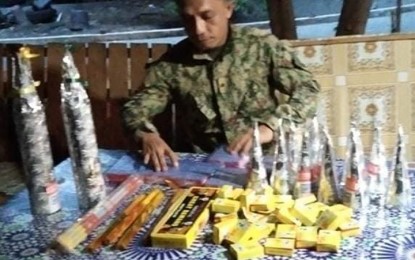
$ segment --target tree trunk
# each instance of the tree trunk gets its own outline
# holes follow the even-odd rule
[[[297,39],[297,35],[296,28],[294,12],[292,2],[291,0],[267,0],[268,10],[269,15],[270,19],[271,30],[274,35],[281,39]]]
[[[338,28],[337,26],[336,36],[345,35],[364,34],[365,32],[366,24],[370,13],[370,9],[372,4],[372,0],[344,0],[340,18],[339,19]]]

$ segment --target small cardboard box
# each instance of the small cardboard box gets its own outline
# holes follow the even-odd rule
[[[297,231],[296,242],[296,248],[311,248],[316,246],[318,233],[318,228],[314,226],[301,226],[303,227],[298,227]]]
[[[293,224],[278,224],[276,228],[276,232],[275,237],[277,238],[294,239],[296,238],[297,226]]]
[[[268,238],[265,243],[264,246],[265,250],[265,254],[269,255],[284,256],[290,257],[293,255],[294,251],[294,239],[288,239],[272,238]]]

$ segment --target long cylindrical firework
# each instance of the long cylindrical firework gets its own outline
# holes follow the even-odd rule
[[[253,152],[251,160],[251,166],[249,173],[249,177],[247,187],[253,190],[258,194],[262,194],[266,192],[267,188],[271,188],[270,187],[267,180],[267,176],[266,169],[263,162],[263,156],[262,147],[260,141],[260,135],[259,131],[258,122],[256,121],[254,122],[253,141]]]
[[[297,198],[298,198],[311,194],[311,175],[310,162],[309,149],[310,137],[308,131],[304,131],[303,135],[301,153],[301,161],[299,169],[296,176],[297,176],[295,186],[294,184],[293,195]]]
[[[322,166],[322,152],[323,148],[321,139],[322,135],[319,123],[315,116],[310,123],[309,128],[310,143],[309,144],[310,165],[311,179],[311,189],[312,193],[317,194],[319,187],[319,182],[321,174]]]
[[[379,201],[382,205],[384,205],[386,194],[386,185],[388,174],[387,162],[386,160],[385,149],[381,139],[381,131],[380,127],[377,122],[374,127],[373,135],[373,141],[372,148],[368,164],[367,165],[367,177],[368,185],[367,183],[368,190],[371,200]]]
[[[62,64],[63,74],[63,82],[61,86],[62,111],[64,120],[65,128],[74,176],[80,209],[84,211],[89,209],[105,198],[106,192],[105,184],[101,169],[99,158],[93,119],[91,111],[90,101],[85,90],[80,78],[79,72],[74,63],[71,53],[67,50],[64,55]]]
[[[349,137],[347,157],[344,169],[345,169],[345,178],[343,190],[343,204],[350,207],[354,209],[365,209],[368,204],[366,189],[365,183],[363,179],[364,169],[364,161],[362,147],[360,139],[360,134],[358,129],[354,126],[352,126]]]
[[[394,164],[393,171],[390,176],[388,194],[388,199],[387,203],[392,206],[394,206],[404,210],[409,210],[412,204],[412,200],[411,195],[412,195],[410,178],[408,174],[407,163],[405,156],[405,147],[403,139],[404,135],[402,126],[399,126],[398,130],[397,143],[396,149],[394,157]]]
[[[13,113],[23,166],[26,177],[26,182],[29,192],[29,196],[32,212],[35,214],[50,214],[58,211],[61,207],[58,194],[58,186],[53,173],[53,163],[51,150],[44,109],[36,90],[37,82],[33,81],[30,59],[36,56],[30,53],[30,49],[22,46],[14,59],[13,86],[18,96],[13,101]]]
[[[286,138],[285,132],[282,125],[282,120],[279,120],[279,127],[276,135],[278,139],[276,142],[273,166],[271,174],[271,185],[274,191],[274,194],[289,195],[291,188],[290,189],[289,177],[288,160],[286,142],[285,140]]]
[[[323,170],[319,182],[317,195],[318,201],[330,205],[339,202],[340,198],[339,185],[338,187],[339,182],[335,170],[336,168],[334,164],[335,162],[335,155],[333,146],[332,141],[327,129],[323,129],[324,139],[323,137],[324,143],[324,156],[323,160],[324,164]]]

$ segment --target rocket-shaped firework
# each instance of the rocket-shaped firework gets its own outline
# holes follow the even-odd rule
[[[310,161],[311,183],[311,189],[312,193],[317,194],[319,186],[319,182],[321,174],[322,166],[322,152],[323,148],[321,139],[322,135],[317,117],[314,117],[309,125],[309,131],[310,141],[309,145]]]
[[[397,207],[403,210],[408,210],[411,208],[412,202],[411,182],[408,174],[407,163],[405,156],[405,147],[403,139],[404,135],[402,126],[399,126],[398,130],[397,143],[395,154],[393,160],[394,166],[389,180],[388,199],[387,204]]]
[[[381,139],[381,130],[378,122],[374,126],[373,137],[373,141],[372,148],[368,164],[367,163],[366,171],[368,175],[367,177],[368,185],[367,183],[368,191],[371,200],[378,200],[383,205],[384,205],[386,193],[386,186],[388,174],[387,162],[385,153],[385,149]]]
[[[258,194],[264,194],[267,190],[271,188],[268,183],[266,169],[263,162],[263,154],[261,145],[260,140],[258,122],[256,121],[254,122],[253,141],[253,146],[251,160],[251,166],[249,173],[249,177],[247,187],[253,190]]]
[[[294,187],[297,180],[297,174],[300,168],[301,158],[302,147],[303,133],[303,129],[299,127],[298,128],[292,120],[289,126],[288,142],[286,143],[288,154],[289,176],[290,187]]]
[[[91,110],[90,102],[71,54],[67,49],[62,61],[63,77],[63,81],[61,85],[62,112],[64,116],[65,131],[66,133],[78,198],[80,209],[84,211],[89,209],[105,198],[106,194],[105,182],[101,171],[101,167],[99,159],[94,125]]]
[[[363,179],[364,167],[364,161],[362,147],[360,137],[360,133],[358,129],[352,124],[348,140],[348,148],[344,170],[345,170],[344,177],[345,177],[343,191],[343,204],[350,207],[354,209],[365,209],[368,204],[368,200],[366,192],[366,188],[365,183]]]
[[[276,136],[279,140],[276,140],[275,151],[272,171],[271,174],[270,182],[275,194],[287,195],[290,194],[289,171],[288,159],[287,152],[287,148],[285,138],[286,140],[286,135],[282,125],[282,120],[279,120],[279,125]]]
[[[322,170],[323,168],[319,182],[317,195],[318,201],[329,205],[340,202],[339,182],[335,170],[336,168],[334,164],[335,162],[335,155],[333,146],[331,138],[327,130],[324,127],[323,131],[324,149],[323,148],[324,154],[323,160],[324,164]]]
[[[304,131],[303,134],[301,154],[301,161],[299,169],[296,176],[297,176],[296,181],[294,185],[293,192],[294,197],[299,198],[311,194],[311,173],[310,164],[309,149],[310,137],[308,131]]]
[[[13,114],[22,160],[24,170],[26,177],[26,182],[28,189],[31,209],[34,214],[50,214],[58,211],[61,207],[58,194],[58,185],[54,177],[53,170],[53,163],[48,132],[43,104],[40,100],[36,90],[38,84],[33,80],[30,59],[37,56],[30,53],[30,49],[22,46],[14,59],[13,83],[13,87],[17,94],[13,104]]]

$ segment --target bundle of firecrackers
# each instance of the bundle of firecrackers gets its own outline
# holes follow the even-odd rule
[[[34,214],[52,214],[61,208],[58,185],[53,174],[53,162],[44,108],[36,88],[40,84],[33,79],[31,67],[31,60],[39,56],[32,53],[28,47],[20,47],[13,59],[13,87],[15,94],[13,101],[13,117],[15,122],[24,171],[27,179],[31,209]],[[78,71],[73,60],[71,52],[66,50],[62,62],[62,68],[63,80],[61,86],[61,100],[65,129],[80,209],[86,212],[106,197],[106,189],[98,155],[98,151],[94,126],[89,99]]]

